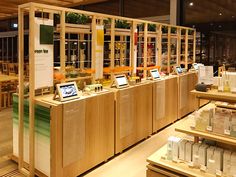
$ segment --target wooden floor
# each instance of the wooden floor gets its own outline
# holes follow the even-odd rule
[[[149,138],[126,151],[119,155],[113,158],[106,163],[95,168],[86,174],[80,176],[89,177],[119,177],[123,176],[128,177],[146,177],[146,164],[147,166],[146,160],[148,156],[149,156],[166,143],[169,136],[174,135],[185,136],[182,134],[174,131],[175,127],[180,124],[184,120],[181,120],[157,133]],[[12,152],[12,119],[11,117],[12,113],[12,109],[7,109],[0,112],[0,177],[23,177],[23,175],[20,175],[17,170],[17,164],[10,160],[10,156]]]
[[[0,111],[0,177],[22,177],[24,176],[20,174],[17,169],[17,164],[10,160],[10,157],[12,153],[12,119],[11,117],[12,113],[12,109],[5,109]]]

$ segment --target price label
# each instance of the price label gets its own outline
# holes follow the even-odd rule
[[[200,169],[201,171],[206,172],[207,169],[205,165],[200,165]]]
[[[218,170],[216,170],[216,175],[218,176],[222,176],[222,171]]]
[[[226,129],[224,130],[224,134],[229,135],[230,135],[230,130]]]
[[[212,126],[207,126],[207,131],[212,131]]]

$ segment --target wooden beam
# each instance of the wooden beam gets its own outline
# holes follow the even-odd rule
[[[18,141],[18,151],[19,149],[18,156],[18,168],[20,171],[23,167],[24,147],[23,149],[24,143],[24,12],[19,7],[18,12],[18,18],[19,23],[18,28],[18,56],[19,66],[18,70],[19,74],[19,99],[18,108],[19,112],[18,117]]]
[[[60,70],[64,75],[65,77],[65,65],[66,67],[65,62],[66,62],[65,59],[65,11],[63,11],[61,12],[60,23]]]
[[[34,101],[35,93],[35,52],[34,54],[35,48],[35,28],[34,30],[35,22],[35,8],[33,4],[30,5],[29,20],[29,73],[30,77],[29,78],[29,177],[34,177],[35,175],[35,99]]]

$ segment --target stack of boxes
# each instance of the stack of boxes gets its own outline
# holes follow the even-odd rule
[[[236,111],[224,108],[211,108],[209,109],[204,109],[196,112],[195,115],[195,125],[194,129],[200,131],[206,132],[208,131],[218,134],[227,135],[231,136],[236,137]]]
[[[190,166],[215,175],[220,176],[223,174],[226,176],[236,176],[236,152],[232,152],[224,149],[213,146],[210,146],[204,143],[195,143],[191,141],[172,136],[168,139],[167,152],[167,159],[175,162],[179,162],[179,161],[187,163]]]

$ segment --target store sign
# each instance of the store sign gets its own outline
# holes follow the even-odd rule
[[[214,79],[213,66],[199,66],[198,73],[198,83],[203,83],[207,85],[210,85],[214,83]]]
[[[102,25],[97,25],[96,28],[96,34],[97,38],[96,43],[96,50],[95,67],[95,79],[102,79],[103,77],[103,65],[104,49],[104,26]]]
[[[35,89],[37,89],[45,87],[49,87],[53,86],[53,20],[47,19],[35,18]]]

